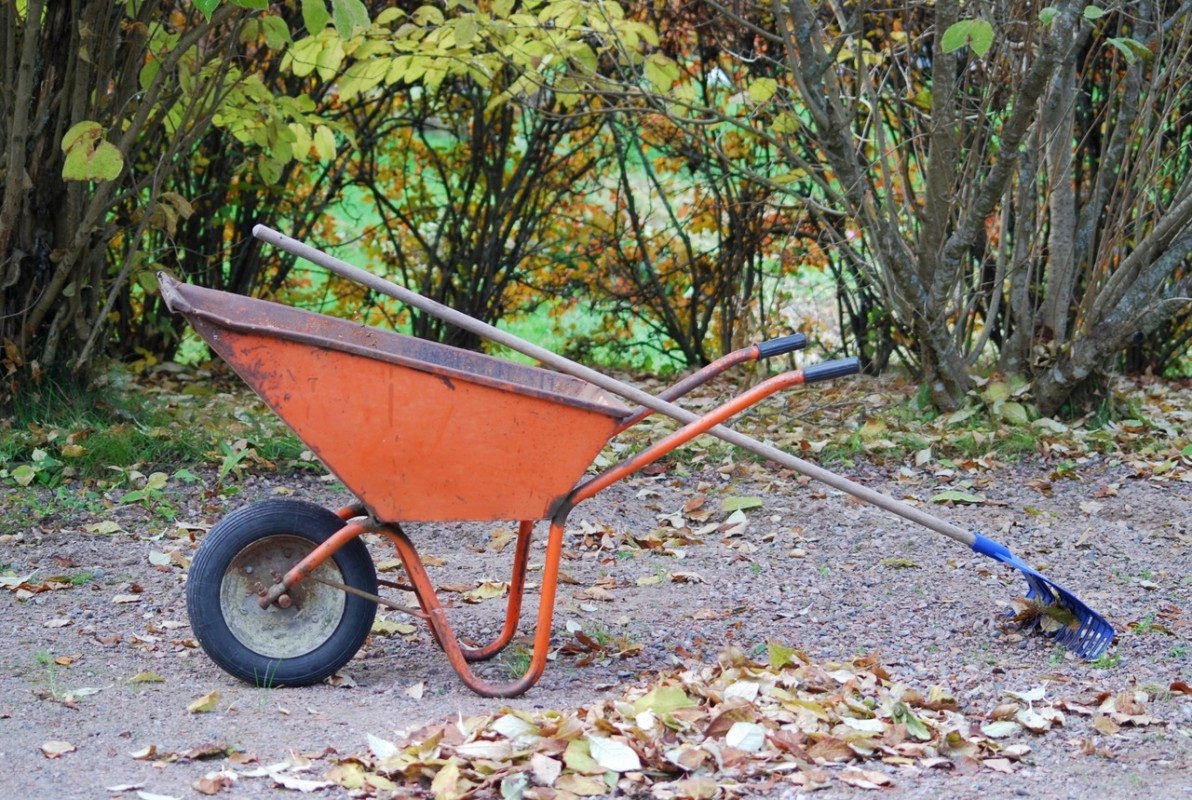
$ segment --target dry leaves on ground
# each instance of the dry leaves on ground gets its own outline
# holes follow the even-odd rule
[[[428,725],[394,742],[370,734],[367,751],[343,757],[331,751],[317,756],[294,755],[284,763],[263,766],[247,762],[210,774],[194,789],[212,795],[244,778],[267,778],[278,787],[306,793],[337,784],[357,797],[386,797],[398,790],[443,800],[468,797],[492,797],[555,800],[617,793],[671,800],[770,790],[780,785],[815,789],[838,783],[863,790],[890,787],[927,769],[1012,772],[1031,754],[1034,738],[1065,727],[1067,715],[1090,717],[1097,732],[1109,738],[1126,727],[1161,724],[1147,712],[1145,691],[1110,693],[1076,699],[1060,697],[1045,684],[1007,693],[1003,703],[986,712],[961,709],[945,688],[934,686],[924,692],[893,681],[875,658],[859,658],[845,664],[816,664],[801,652],[771,644],[768,663],[757,663],[737,649],[725,650],[714,665],[664,674],[651,684],[630,688],[621,698],[570,711],[504,712]],[[1083,751],[1093,744],[1079,739]]]

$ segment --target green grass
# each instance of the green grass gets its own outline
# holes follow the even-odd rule
[[[10,418],[0,423],[0,485],[54,489],[56,498],[66,510],[82,511],[99,501],[94,492],[77,492],[78,482],[123,486],[134,469],[145,475],[160,471],[184,481],[198,479],[190,469],[199,465],[220,466],[222,437],[245,438],[254,452],[246,467],[266,461],[283,469],[308,466],[305,444],[267,410],[252,408],[247,391],[243,397],[205,399],[202,406],[175,403],[119,376],[102,390],[76,386],[68,382],[47,382],[40,392],[22,395]],[[66,481],[76,484],[68,492],[63,485]]]
[[[515,680],[525,675],[530,668],[532,657],[532,650],[524,645],[516,644],[502,651],[500,657],[502,665]]]

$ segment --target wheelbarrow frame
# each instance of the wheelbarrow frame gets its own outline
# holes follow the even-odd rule
[[[452,666],[469,689],[486,696],[513,696],[524,692],[538,681],[548,660],[566,522],[572,508],[767,397],[786,388],[857,372],[857,359],[848,358],[783,373],[761,383],[598,474],[582,477],[607,440],[650,415],[650,408],[628,409],[590,382],[259,300],[181,284],[164,274],[159,276],[160,291],[171,309],[185,315],[197,331],[321,458],[359,500],[334,512],[344,524],[259,594],[258,607],[290,609],[304,581],[329,582],[315,573],[337,553],[366,532],[386,538],[396,550],[419,608],[412,613],[424,619]],[[511,416],[509,450],[542,427],[553,439],[513,461],[511,471],[534,471],[505,482],[512,500],[495,495],[486,503],[453,496],[439,503],[419,497],[405,501],[402,495],[431,491],[442,461],[413,467],[430,474],[426,483],[407,486],[419,477],[407,470],[390,492],[378,487],[389,475],[361,454],[360,437],[348,438],[360,414],[326,413],[319,392],[334,383],[345,393],[339,402],[380,392],[387,380],[398,382],[410,392],[439,391],[443,404],[461,400],[472,383],[485,393],[471,403],[499,402]],[[500,512],[521,510],[505,616],[500,632],[490,643],[475,648],[464,645],[456,635],[416,547],[401,525],[412,521],[519,519]],[[494,657],[514,639],[521,616],[535,522],[550,520],[530,663],[523,676],[507,684],[492,684],[475,675],[469,663]],[[666,390],[662,397],[674,400],[741,362],[777,356],[805,346],[804,336],[792,335],[732,352]],[[479,441],[474,437],[447,454],[483,471],[505,467],[496,456],[477,466],[466,447]],[[568,488],[556,495],[556,480],[540,491],[537,459],[550,462]],[[351,586],[332,582],[333,588],[363,596],[379,604],[397,607],[383,598]],[[404,443],[398,435],[370,457],[379,461]],[[361,430],[362,435],[385,439],[384,424]],[[393,465],[427,449],[421,444],[391,460]],[[369,381],[358,374],[362,364],[383,372]],[[420,420],[414,419],[411,438],[420,438]]]

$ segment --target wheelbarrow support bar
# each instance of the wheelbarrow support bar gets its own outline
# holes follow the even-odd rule
[[[1073,595],[1015,557],[1004,546],[947,522],[918,508],[878,492],[758,440],[718,424],[706,432],[722,440],[807,476],[868,503],[962,543],[976,552],[1018,569],[1026,578],[1029,588],[1026,598],[1055,606],[1071,614],[1073,622],[1050,635],[1085,658],[1094,659],[1107,649],[1114,636],[1113,628],[1104,618]],[[700,419],[696,414],[634,387],[388,281],[265,226],[258,225],[253,228],[254,236],[279,248],[467,331],[523,354],[559,371],[579,378],[686,424]],[[814,380],[805,372],[805,381]]]

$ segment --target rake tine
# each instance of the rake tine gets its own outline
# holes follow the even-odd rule
[[[1064,625],[1058,630],[1045,634],[1061,645],[1071,650],[1084,659],[1093,660],[1100,656],[1112,642],[1115,630],[1107,621],[1074,595],[1015,557],[1008,548],[974,533],[975,539],[972,550],[1013,567],[1021,572],[1026,580],[1029,588],[1026,596],[1027,600],[1037,599],[1047,605],[1062,609],[1073,616],[1078,626]],[[1033,626],[1038,627],[1040,622],[1036,619]]]

